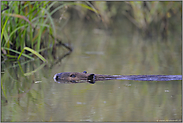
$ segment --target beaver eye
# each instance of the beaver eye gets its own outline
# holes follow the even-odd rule
[[[73,78],[77,76],[73,74],[71,74],[71,75],[69,76]]]

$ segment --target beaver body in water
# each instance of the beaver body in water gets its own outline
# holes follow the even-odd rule
[[[115,79],[126,80],[131,80],[148,81],[165,81],[178,80],[182,80],[182,75],[109,75],[93,74],[89,74],[85,71],[81,73],[77,72],[64,72],[53,75],[55,76],[53,77],[56,82],[65,83],[77,83],[88,82],[93,84],[96,81],[113,80]]]

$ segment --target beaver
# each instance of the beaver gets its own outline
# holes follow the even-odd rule
[[[86,70],[85,72],[84,70],[83,73],[75,72],[64,72],[53,75],[55,76],[53,77],[56,82],[66,82],[64,83],[72,82],[70,83],[86,82],[86,81],[91,83],[95,83],[95,74],[87,74]]]
[[[112,80],[116,79],[123,80],[130,80],[147,81],[165,81],[178,80],[182,80],[182,75],[110,75],[94,74],[92,73],[90,74],[85,71],[81,72],[83,73],[77,72],[64,72],[55,74],[53,78],[56,82],[63,83],[77,83],[88,82],[92,84],[96,83],[94,82],[97,81]]]

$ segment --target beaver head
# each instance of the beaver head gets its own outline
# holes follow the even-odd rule
[[[53,77],[56,82],[61,82],[65,81],[75,83],[81,82],[81,80],[84,80],[88,82],[93,84],[94,82],[95,84],[95,74],[87,74],[87,73],[85,70],[83,73],[75,72],[64,72],[53,75],[55,76]]]

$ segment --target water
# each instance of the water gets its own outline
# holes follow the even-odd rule
[[[75,22],[68,24],[71,26],[63,30],[69,35],[73,49],[73,52],[58,63],[50,67],[52,65],[42,63],[39,59],[25,63],[26,64],[8,62],[1,64],[2,68],[1,72],[2,92],[2,121],[85,121],[168,121],[181,121],[182,116],[181,112],[182,86],[181,81],[164,81],[158,82],[123,80],[118,80],[98,81],[94,84],[87,83],[69,84],[63,84],[54,82],[53,77],[56,73],[65,72],[82,72],[85,70],[89,73],[116,75],[133,75],[152,74],[175,75],[181,75],[181,40],[179,40],[164,42],[159,41],[155,42],[144,41],[139,35],[133,35],[125,31],[121,32],[122,27],[114,27],[114,29],[109,32],[101,29],[96,30],[95,26],[86,27],[83,23]],[[67,52],[67,50],[61,47],[57,47],[57,59]],[[170,35],[171,39],[176,39],[177,36]],[[50,57],[49,61],[56,61]]]

